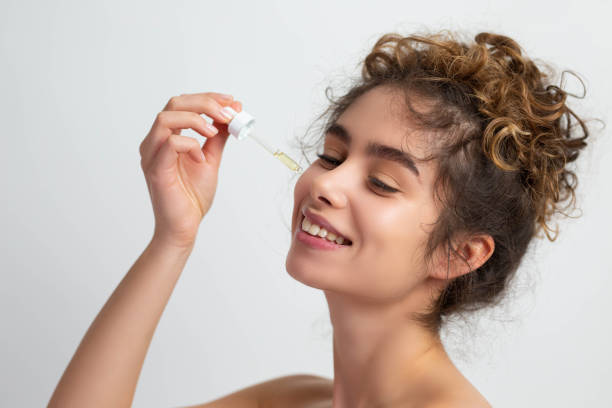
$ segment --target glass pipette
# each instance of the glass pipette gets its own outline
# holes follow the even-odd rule
[[[238,112],[227,106],[222,109],[227,111],[232,117],[232,119],[228,125],[228,129],[229,133],[235,136],[239,141],[249,136],[254,139],[257,143],[269,152],[291,170],[297,173],[301,172],[302,168],[298,164],[285,153],[278,149],[273,148],[263,140],[255,135],[253,128],[255,121],[253,117],[244,111]]]
[[[301,167],[292,159],[285,153],[278,149],[274,149],[269,145],[258,137],[256,135],[254,132],[250,132],[250,137],[254,139],[257,143],[269,152],[291,170],[297,173],[302,171]]]

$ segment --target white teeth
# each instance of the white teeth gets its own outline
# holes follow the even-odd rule
[[[318,225],[314,224],[308,229],[307,233],[308,232],[312,235],[317,235],[319,232],[321,228]]]
[[[308,231],[308,230],[312,224],[308,219],[304,217],[302,224],[302,229],[306,231]]]
[[[308,219],[304,217],[301,226],[303,230],[311,235],[318,236],[341,245],[344,243],[344,238],[333,233],[329,232],[325,229],[315,224],[312,224]]]

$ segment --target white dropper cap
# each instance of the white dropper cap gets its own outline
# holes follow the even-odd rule
[[[230,107],[228,105],[222,109],[228,111],[233,117],[228,125],[228,129],[229,133],[235,136],[238,140],[242,140],[248,136],[251,132],[255,122],[255,119],[251,115],[244,111],[239,112],[239,113]]]

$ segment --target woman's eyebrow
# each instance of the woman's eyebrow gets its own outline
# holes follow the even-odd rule
[[[375,157],[396,162],[400,164],[414,173],[418,178],[420,175],[418,169],[412,156],[408,153],[393,147],[373,142],[369,142],[366,148],[366,154]],[[352,139],[352,137],[345,127],[338,123],[332,123],[326,131],[326,134],[334,136],[350,146]]]

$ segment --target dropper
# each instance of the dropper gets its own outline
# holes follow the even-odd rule
[[[252,138],[261,146],[282,162],[287,167],[291,170],[297,173],[301,173],[302,169],[298,164],[285,153],[278,149],[273,148],[253,132],[253,128],[255,121],[253,117],[244,111],[238,112],[228,106],[227,106],[222,109],[226,111],[233,117],[228,126],[229,133],[235,136],[238,140],[242,140],[248,136]]]

